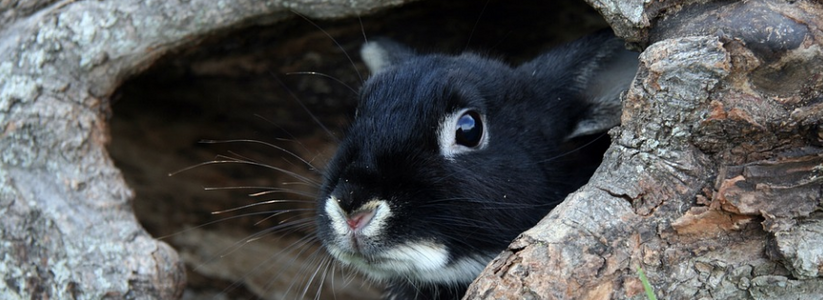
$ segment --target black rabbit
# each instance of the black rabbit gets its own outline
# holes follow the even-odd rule
[[[483,268],[521,232],[533,226],[567,195],[586,182],[600,157],[567,153],[577,139],[596,136],[619,123],[621,93],[627,89],[637,70],[637,53],[625,50],[623,42],[605,31],[554,49],[515,69],[499,61],[469,53],[455,56],[436,54],[419,55],[399,44],[385,40],[367,43],[361,53],[373,74],[360,90],[358,111],[346,137],[328,166],[319,195],[317,212],[318,234],[329,253],[342,263],[388,285],[385,299],[458,299]]]

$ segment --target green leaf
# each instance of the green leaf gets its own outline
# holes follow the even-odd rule
[[[650,284],[648,280],[648,279],[640,266],[637,266],[637,269],[639,277],[642,283],[648,299],[651,300],[657,300],[657,298],[654,293],[653,289]]]

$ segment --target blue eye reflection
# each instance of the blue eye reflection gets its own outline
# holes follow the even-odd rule
[[[483,134],[483,125],[479,114],[475,111],[467,111],[457,120],[455,136],[455,142],[460,145],[473,148],[478,146],[480,144]]]

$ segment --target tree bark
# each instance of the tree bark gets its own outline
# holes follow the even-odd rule
[[[524,233],[477,278],[465,299],[535,298],[540,299],[640,299],[646,297],[636,269],[643,268],[656,294],[663,299],[815,299],[823,297],[823,253],[819,247],[823,234],[820,210],[823,191],[820,123],[823,116],[820,90],[823,85],[823,5],[814,1],[753,1],[690,5],[680,2],[633,3],[612,1],[590,1],[622,36],[642,49],[641,66],[625,100],[621,127],[611,132],[614,141],[599,169],[588,184],[568,198],[536,227]]]
[[[169,299],[181,297],[186,276],[176,252],[165,243],[156,241],[139,226],[131,208],[132,194],[104,148],[109,141],[108,122],[111,93],[127,78],[144,70],[163,55],[217,33],[254,24],[272,23],[292,16],[290,9],[310,17],[336,17],[366,13],[379,7],[397,5],[403,1],[223,1],[201,0],[179,1],[52,1],[2,2],[0,26],[0,146],[0,203],[2,230],[0,237],[0,299]]]

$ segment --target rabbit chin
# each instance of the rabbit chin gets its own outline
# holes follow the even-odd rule
[[[326,244],[327,251],[344,265],[350,266],[378,281],[389,281],[398,279],[409,280],[419,283],[440,284],[469,284],[498,253],[475,254],[454,258],[445,245],[429,240],[408,241],[394,245],[385,245],[381,238],[387,221],[393,215],[390,206],[385,200],[372,200],[362,206],[373,212],[372,220],[362,228],[354,229],[347,225],[346,213],[341,209],[336,198],[332,196],[327,199],[324,209],[331,222],[330,226],[335,236],[331,242]]]
[[[350,266],[378,281],[389,281],[399,279],[425,284],[444,284],[448,285],[469,283],[477,277],[489,261],[495,257],[497,253],[490,253],[483,255],[472,255],[450,260],[448,251],[444,245],[422,241],[420,242],[408,242],[389,248],[374,255],[367,256],[357,253],[345,251],[333,245],[327,247],[332,256],[345,265]]]

